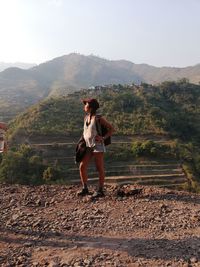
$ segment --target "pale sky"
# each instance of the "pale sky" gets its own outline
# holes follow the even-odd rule
[[[93,54],[104,58],[113,60],[124,59],[129,60],[135,63],[145,63],[156,66],[172,66],[183,67],[200,63],[200,0],[0,0],[0,62],[21,62],[40,63],[69,53],[76,52],[86,55]]]

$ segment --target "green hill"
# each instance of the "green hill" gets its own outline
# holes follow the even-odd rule
[[[27,170],[31,169],[33,173],[27,173],[31,177],[28,181],[43,182],[35,177],[35,168],[41,174],[44,170],[52,175],[48,166],[60,167],[65,181],[79,181],[77,168],[74,168],[74,157],[75,143],[82,132],[84,114],[81,99],[88,97],[94,97],[98,99],[101,107],[99,111],[113,124],[116,130],[112,145],[108,147],[105,157],[108,168],[106,174],[110,180],[124,182],[136,180],[141,183],[156,183],[164,185],[186,183],[188,189],[200,190],[195,181],[199,182],[200,170],[200,85],[191,84],[184,79],[177,82],[165,82],[155,86],[146,84],[129,86],[113,85],[75,92],[65,97],[50,98],[35,105],[19,116],[9,124],[10,151],[2,162],[2,179],[10,175],[10,166],[18,164],[15,169],[23,170],[25,165]],[[36,149],[39,155],[35,157],[34,151],[27,154],[28,149],[24,147],[18,152],[11,152],[17,148],[11,145],[30,142],[31,146]],[[96,174],[92,169],[90,175],[96,181]],[[30,153],[30,160],[26,158]],[[46,164],[41,166],[42,161]],[[13,173],[17,173],[14,168]],[[173,169],[170,164],[174,165]]]
[[[99,100],[101,107],[99,112],[109,119],[113,124],[116,130],[116,135],[153,134],[164,134],[185,140],[199,140],[200,136],[200,86],[189,83],[185,80],[177,82],[165,82],[157,86],[144,84],[141,86],[127,86],[115,85],[108,87],[97,87],[96,89],[84,90],[73,93],[65,97],[47,99],[32,107],[22,114],[17,117],[10,125],[10,135],[13,137],[24,135],[78,135],[82,132],[83,116],[83,107],[80,99],[87,97],[95,97]]]

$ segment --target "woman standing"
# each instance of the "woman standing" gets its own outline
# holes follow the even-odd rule
[[[89,194],[87,183],[88,179],[87,170],[90,160],[94,157],[95,163],[99,176],[99,182],[98,189],[93,195],[93,197],[104,197],[104,192],[103,190],[105,177],[104,164],[104,152],[106,151],[104,143],[104,140],[113,134],[114,130],[113,126],[104,118],[100,116],[98,119],[100,124],[108,129],[106,136],[102,136],[98,133],[96,112],[99,107],[99,102],[95,99],[85,99],[82,101],[84,104],[84,110],[86,114],[84,121],[84,127],[83,136],[86,143],[86,153],[83,158],[81,162],[79,167],[81,180],[83,188],[78,194],[80,196],[84,196]]]

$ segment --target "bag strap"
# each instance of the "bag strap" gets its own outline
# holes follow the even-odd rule
[[[100,136],[102,136],[102,130],[100,122],[101,115],[96,115],[95,118],[97,131]]]

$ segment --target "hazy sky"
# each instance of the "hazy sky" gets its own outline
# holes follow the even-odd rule
[[[69,53],[76,52],[86,55],[92,54],[109,59],[126,59],[136,63],[145,63],[157,66],[179,66],[181,67],[200,63],[200,0],[0,0],[0,61],[9,62],[15,62],[17,61],[38,63],[46,61]]]

